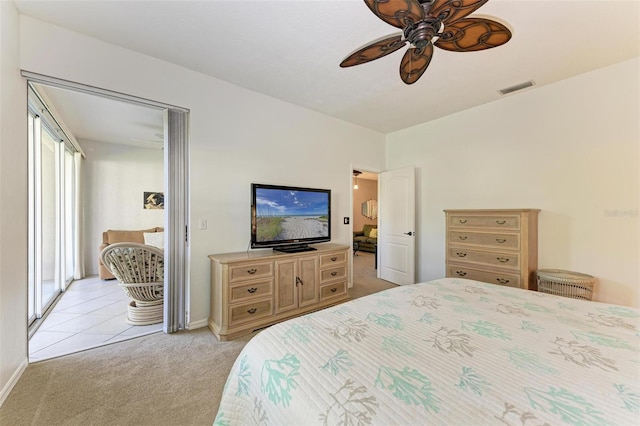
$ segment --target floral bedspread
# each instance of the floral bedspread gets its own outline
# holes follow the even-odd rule
[[[214,424],[219,425],[414,425],[418,424],[443,425],[505,424],[510,425],[631,425],[640,424],[640,310],[600,303],[578,300],[462,279],[442,279],[392,289],[275,325],[255,336],[242,351],[230,373]]]

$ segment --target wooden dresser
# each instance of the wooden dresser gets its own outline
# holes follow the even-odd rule
[[[230,340],[249,333],[257,329],[315,310],[349,299],[348,289],[350,260],[350,250],[348,246],[328,243],[315,245],[316,251],[297,253],[281,253],[268,250],[210,255],[211,267],[211,286],[209,328],[221,340]]]
[[[533,290],[537,289],[536,275],[538,246],[537,237],[538,209],[501,209],[497,210],[445,210],[446,216],[446,276],[466,278],[489,283]]]

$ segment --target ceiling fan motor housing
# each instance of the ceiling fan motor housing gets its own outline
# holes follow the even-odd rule
[[[441,25],[441,23],[437,18],[427,17],[426,18],[414,24],[407,25],[404,30],[404,37],[413,45],[417,48],[423,48],[430,44],[434,36],[437,35]]]

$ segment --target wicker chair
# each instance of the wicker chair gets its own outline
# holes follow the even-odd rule
[[[127,323],[134,325],[146,325],[158,323],[163,321],[164,266],[163,251],[157,248],[138,243],[117,243],[107,246],[101,253],[101,260],[116,278],[128,296],[133,300],[129,303],[128,310]]]

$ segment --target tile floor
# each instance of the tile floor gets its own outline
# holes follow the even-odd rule
[[[125,322],[127,307],[130,300],[118,285],[116,280],[102,281],[96,275],[72,283],[29,341],[29,362],[36,362],[117,342],[153,333],[162,331],[162,323],[146,326],[133,326]]]

